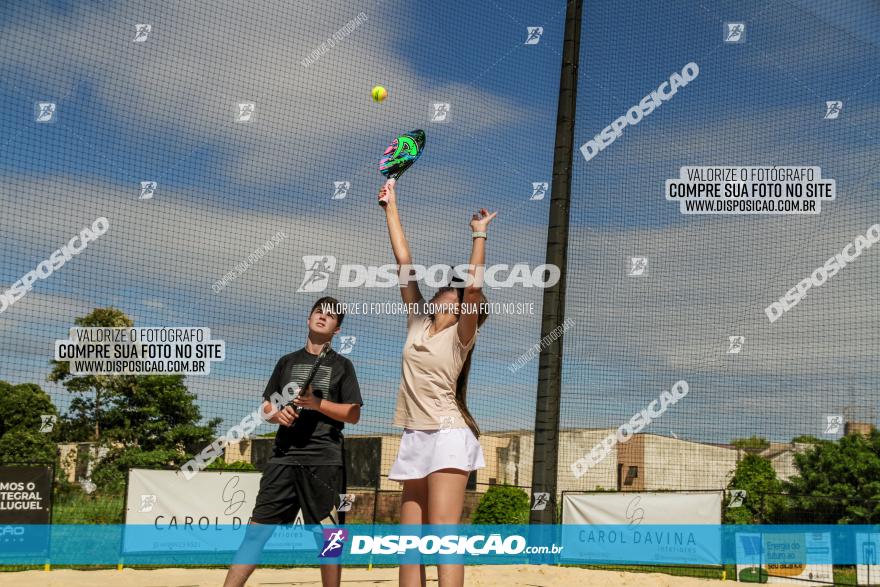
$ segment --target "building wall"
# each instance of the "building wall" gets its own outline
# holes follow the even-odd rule
[[[769,459],[774,470],[778,478],[783,481],[788,481],[794,476],[799,474],[794,458],[796,454],[802,453],[811,449],[814,445],[807,443],[793,443],[790,448]]]
[[[578,430],[563,430],[560,434],[560,451],[558,463],[558,491],[578,491],[616,488],[616,477],[619,446],[615,445],[605,457],[580,477],[576,478],[571,468],[572,464],[589,452],[607,436],[615,433],[616,429],[606,429]]]
[[[78,455],[78,443],[58,443],[58,452],[60,459],[60,465],[64,472],[68,482],[72,483],[76,482],[76,466]]]
[[[531,484],[533,449],[533,437],[532,433],[510,432],[486,434],[479,437],[487,467],[477,472],[477,491],[485,491],[489,485],[504,484],[518,486]]]
[[[738,454],[736,449],[716,446],[655,435],[644,435],[644,490],[722,489],[726,487],[736,467]]]
[[[873,424],[865,422],[848,421],[844,423],[844,435],[861,435],[867,438],[869,437],[875,428]]]
[[[391,480],[387,477],[392,465],[396,459],[400,444],[400,436],[394,436],[382,435],[381,448],[379,458],[381,459],[380,468],[380,489],[384,491],[396,491],[402,489],[402,483]]]
[[[60,459],[60,466],[69,482],[76,483],[83,479],[90,479],[92,470],[109,452],[108,447],[100,447],[94,442],[80,442],[76,443],[58,443],[57,448]],[[125,446],[116,441],[112,446],[119,448]]]
[[[630,467],[636,467],[638,472],[630,485],[621,485],[623,491],[677,489],[718,489],[726,487],[736,465],[738,450],[649,434],[637,434],[626,443],[616,444],[609,454],[579,478],[574,477],[570,466],[616,429],[564,430],[560,433],[560,453],[558,459],[558,491],[617,490],[619,464],[624,480]],[[509,484],[530,490],[535,437],[531,431],[510,431],[484,434],[480,439],[487,467],[476,472],[476,493],[484,493],[492,484]],[[346,438],[369,449],[358,451],[358,459],[376,458],[380,477],[379,490],[395,492],[403,488],[399,482],[388,480],[387,475],[397,455],[400,442],[400,435],[353,435]],[[226,462],[246,461],[261,469],[270,456],[274,439],[270,437],[257,437],[230,444],[226,449]],[[89,452],[88,444],[81,447],[74,443],[61,443],[59,447],[66,476],[73,483],[85,472],[77,472],[77,463],[82,467],[89,459],[82,458]],[[771,460],[779,478],[787,479],[795,472],[792,451],[785,451]]]
[[[647,436],[643,434],[635,434],[628,442],[616,445],[618,469],[615,473],[616,488],[621,491],[644,491],[646,487],[646,469],[645,448]]]
[[[793,476],[797,474],[797,469],[794,460],[794,453],[791,451],[786,451],[769,460],[777,476],[777,478],[783,481],[787,481]]]
[[[230,443],[225,449],[223,457],[226,463],[231,463],[241,461],[252,463],[252,446],[254,442],[259,442],[265,440],[260,438],[244,439],[237,442]]]
[[[517,466],[520,441],[521,436],[514,434],[490,435],[484,434],[479,439],[484,455],[486,467],[477,471],[477,482],[478,486],[509,483],[514,484],[520,473]]]

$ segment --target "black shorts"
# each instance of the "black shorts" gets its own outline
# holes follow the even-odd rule
[[[340,494],[344,494],[346,488],[344,467],[328,465],[290,465],[270,463],[263,470],[259,490],[251,517],[254,522],[265,524],[289,524],[294,521],[299,510],[302,509],[304,525],[335,525],[344,523],[344,512],[337,512],[337,507],[340,503]]]

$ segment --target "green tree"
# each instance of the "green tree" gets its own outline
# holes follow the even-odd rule
[[[199,451],[213,440],[214,430],[222,419],[214,418],[205,425],[197,424],[201,418],[200,410],[195,403],[196,396],[187,390],[183,375],[147,375],[128,378],[124,383],[116,386],[113,403],[107,407],[102,417],[107,438],[129,445],[136,445],[145,451],[173,448],[180,448],[187,452]]]
[[[770,443],[767,439],[753,435],[750,438],[736,439],[730,443],[737,448],[752,453],[759,453],[769,447]]]
[[[496,485],[490,487],[480,500],[472,519],[472,524],[527,524],[529,520],[530,506],[530,499],[527,493],[518,487],[506,485]]]
[[[724,522],[731,524],[754,524],[771,523],[780,513],[786,500],[781,494],[784,487],[777,477],[772,465],[768,459],[749,453],[741,460],[737,464],[733,477],[728,486],[728,490],[746,490],[746,496],[741,507],[727,508],[725,503]]]
[[[146,451],[136,446],[114,447],[94,468],[91,475],[91,479],[102,494],[117,495],[123,492],[128,468],[162,469],[181,462],[181,452],[176,449],[157,449]]]
[[[55,463],[57,447],[47,435],[38,431],[22,427],[8,430],[0,439],[0,464],[50,464]]]
[[[31,383],[13,385],[5,381],[0,381],[0,463],[10,464],[15,463],[23,464],[32,463],[54,463],[56,455],[56,447],[53,440],[57,433],[55,429],[45,432],[40,431],[43,423],[41,415],[53,415],[57,417],[57,411],[51,399],[38,385]]]
[[[58,419],[58,438],[66,442],[85,442],[94,440],[95,428],[95,409],[94,400],[87,397],[78,396],[71,399],[67,412]]]
[[[5,381],[0,381],[0,436],[13,429],[22,428],[39,432],[42,422],[41,415],[58,415],[58,412],[51,399],[38,385],[31,383],[13,385]]]
[[[800,435],[793,438],[791,442],[793,443],[810,444],[818,444],[822,442],[827,442],[826,440],[820,439],[814,436],[810,435]]]
[[[224,458],[220,457],[207,466],[207,470],[225,470],[248,471],[256,471],[257,469],[252,463],[245,461],[234,461],[230,463],[226,463]]]
[[[843,436],[838,442],[821,441],[806,452],[794,456],[799,473],[785,485],[791,496],[793,513],[797,518],[790,521],[820,524],[872,524],[880,522],[880,432],[874,430],[868,438],[858,435]]]
[[[100,440],[101,412],[105,404],[113,401],[116,388],[122,381],[131,377],[124,376],[87,375],[83,376],[72,375],[69,370],[69,362],[51,360],[52,370],[48,377],[48,381],[61,382],[68,391],[79,394],[94,393],[94,399],[90,402],[80,402],[77,406],[78,411],[82,412],[87,409],[91,411],[90,418],[94,424],[94,433],[93,440]],[[120,310],[112,307],[95,309],[87,316],[79,317],[74,320],[75,325],[79,327],[132,327],[134,323]],[[75,429],[83,423],[83,418],[78,424],[74,423],[70,427]]]
[[[92,473],[93,481],[104,491],[119,491],[124,483],[125,470],[130,467],[154,468],[179,466],[215,439],[215,429],[222,419],[216,417],[201,425],[201,413],[195,402],[196,396],[187,390],[184,375],[101,375],[75,376],[70,374],[67,362],[53,362],[53,370],[48,379],[61,382],[71,393],[78,394],[71,402],[71,409],[63,421],[62,432],[70,435],[67,440],[81,440],[87,429],[91,439],[97,439],[110,451]],[[131,327],[134,323],[121,311],[114,308],[98,308],[88,315],[75,320],[76,325],[84,327]]]

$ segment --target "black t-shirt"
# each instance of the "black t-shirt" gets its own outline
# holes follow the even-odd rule
[[[292,427],[280,425],[276,434],[274,451],[269,463],[299,465],[342,465],[342,430],[345,423],[333,419],[315,410],[303,409]],[[363,405],[358,382],[351,361],[330,349],[312,381],[311,387],[316,396],[336,403]],[[267,401],[273,393],[280,393],[287,384],[292,382],[299,387],[305,380],[317,357],[304,348],[280,358],[262,396]]]

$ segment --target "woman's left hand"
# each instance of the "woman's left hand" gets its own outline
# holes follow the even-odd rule
[[[295,398],[293,403],[300,408],[309,409],[317,411],[320,407],[322,399],[313,394],[311,386],[310,384],[302,394]]]
[[[492,213],[490,214],[487,209],[483,208],[473,215],[470,224],[472,231],[477,232],[485,232],[490,222],[497,216],[497,212]]]

